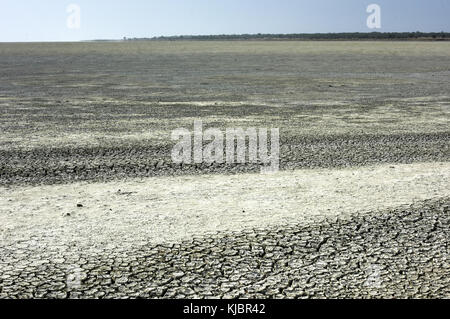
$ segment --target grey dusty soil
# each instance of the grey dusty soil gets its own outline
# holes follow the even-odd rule
[[[0,298],[91,298],[272,297],[279,298],[362,297],[387,298],[392,297],[449,298],[450,117],[450,42],[257,42],[165,42],[0,44]],[[193,121],[201,119],[205,128],[280,128],[280,172],[268,175],[259,174],[260,164],[218,164],[175,165],[169,158],[174,141],[169,138],[173,128],[193,129]]]

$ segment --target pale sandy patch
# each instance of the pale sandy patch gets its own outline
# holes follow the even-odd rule
[[[149,243],[173,242],[211,233],[234,231],[292,223],[309,222],[323,218],[388,208],[430,198],[450,196],[450,163],[389,164],[369,167],[346,169],[326,169],[283,171],[273,174],[208,175],[135,179],[102,183],[83,183],[29,187],[0,188],[0,234],[3,244],[33,239],[48,241],[56,245],[63,242],[76,242],[82,245],[97,246],[105,245],[119,247]],[[83,204],[83,208],[76,208],[77,203]]]

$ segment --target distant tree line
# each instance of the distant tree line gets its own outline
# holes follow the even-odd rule
[[[418,32],[378,32],[362,33],[358,32],[348,33],[320,33],[308,34],[304,33],[290,34],[240,34],[204,35],[191,35],[169,36],[164,36],[149,38],[124,38],[124,40],[132,41],[165,40],[170,40],[174,41],[179,40],[195,40],[199,41],[218,40],[437,40],[450,40],[450,33],[446,32]]]

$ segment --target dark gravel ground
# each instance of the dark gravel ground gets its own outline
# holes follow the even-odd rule
[[[195,238],[184,242],[161,245],[146,245],[125,250],[113,250],[103,247],[92,250],[80,249],[75,242],[62,244],[58,247],[47,247],[43,239],[24,240],[11,246],[1,246],[0,296],[4,298],[36,297],[41,298],[182,298],[187,297],[210,298],[234,298],[238,297],[255,298],[319,298],[328,297],[351,298],[450,298],[449,238],[450,234],[450,198],[440,198],[384,211],[367,212],[355,214],[350,217],[329,218],[317,223],[280,226],[268,229],[253,229],[242,232]]]
[[[67,148],[40,148],[27,151],[13,150],[8,151],[0,150],[0,185],[65,183],[88,180],[93,181],[101,181],[131,177],[164,176],[189,174],[258,172],[261,164],[202,164],[184,165],[174,164],[170,157],[171,145],[154,146],[150,145],[120,145],[115,147]],[[312,137],[301,137],[295,136],[281,139],[280,169],[323,168],[361,166],[382,163],[403,163],[445,161],[450,161],[450,133],[417,134],[377,135],[372,134]]]

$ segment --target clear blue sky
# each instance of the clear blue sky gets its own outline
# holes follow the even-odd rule
[[[0,41],[70,41],[96,39],[120,39],[124,37],[150,37],[164,35],[197,34],[283,33],[346,32],[366,32],[377,31],[384,32],[399,31],[450,32],[450,0],[270,0],[123,0],[0,0]],[[371,2],[381,6],[381,29],[371,30],[366,25],[367,14],[366,9]],[[67,28],[67,19],[69,15],[66,11],[67,6],[72,3],[79,5],[81,21],[79,30]]]

